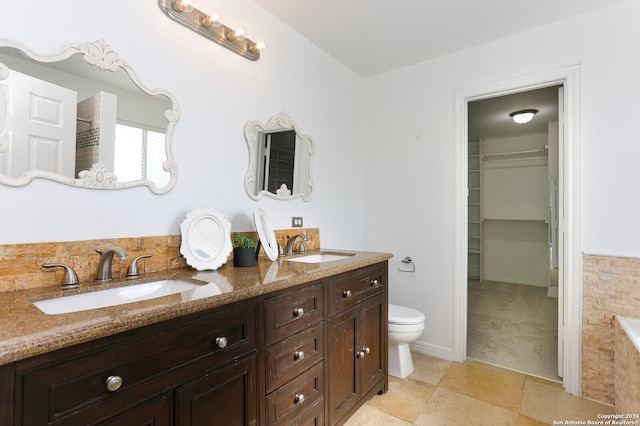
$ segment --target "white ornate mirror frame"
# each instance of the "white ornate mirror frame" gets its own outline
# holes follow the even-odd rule
[[[312,173],[312,162],[315,151],[315,142],[310,135],[302,135],[288,113],[283,112],[271,118],[266,124],[254,120],[248,122],[245,126],[244,131],[245,139],[248,145],[250,155],[248,168],[244,183],[246,192],[253,201],[265,196],[280,200],[288,200],[300,197],[305,201],[309,201],[313,196],[315,186]],[[285,184],[279,185],[278,189],[272,192],[258,187],[261,186],[260,177],[262,164],[260,150],[266,135],[287,131],[294,130],[296,134],[295,160],[293,170],[294,179],[293,188],[288,188]]]
[[[228,257],[232,250],[231,234],[230,232],[231,224],[221,213],[211,208],[197,208],[187,214],[180,226],[182,237],[180,251],[189,265],[200,271],[207,270],[215,270],[227,262]]]
[[[174,127],[180,116],[180,110],[177,100],[167,91],[160,89],[150,89],[141,82],[132,67],[125,61],[103,40],[81,44],[75,44],[67,46],[60,52],[54,55],[48,56],[39,55],[18,43],[7,40],[0,40],[0,47],[7,47],[19,50],[33,60],[43,63],[50,63],[65,60],[76,54],[82,54],[87,64],[94,66],[100,69],[114,72],[121,70],[125,71],[133,83],[144,93],[152,96],[161,95],[167,97],[172,106],[163,113],[168,122],[165,135],[165,148],[166,158],[161,167],[170,174],[168,184],[159,189],[153,181],[146,179],[134,180],[126,182],[118,182],[114,173],[101,162],[94,163],[90,169],[79,172],[77,178],[73,178],[47,171],[37,170],[28,170],[19,178],[10,177],[0,174],[0,184],[17,187],[24,186],[37,178],[43,178],[71,186],[92,189],[122,189],[137,186],[147,186],[152,193],[159,194],[165,194],[175,186],[177,178],[177,166],[172,156],[171,145],[171,138]],[[6,122],[7,106],[4,92],[1,88],[3,80],[7,79],[11,71],[5,64],[0,63],[0,154],[10,148],[3,144],[2,131]]]

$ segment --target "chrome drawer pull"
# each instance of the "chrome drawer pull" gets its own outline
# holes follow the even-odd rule
[[[106,380],[106,385],[107,389],[109,392],[113,392],[119,389],[121,386],[123,382],[121,377],[119,376],[109,376]]]
[[[305,396],[302,394],[296,394],[294,399],[294,403],[297,404],[303,403],[305,399]]]
[[[379,279],[374,279],[370,281],[372,287],[373,286],[377,286],[381,285],[380,281],[377,280]]]
[[[304,315],[304,309],[302,308],[295,308],[293,312],[293,315],[296,317],[302,317],[300,316]]]
[[[220,348],[224,348],[227,346],[228,342],[226,338],[224,337],[217,337],[215,341],[216,345]]]
[[[346,298],[351,297],[352,294],[350,290],[346,290],[344,291],[343,292],[343,297]]]
[[[304,351],[296,351],[294,354],[294,360],[298,361],[304,359],[305,354]]]

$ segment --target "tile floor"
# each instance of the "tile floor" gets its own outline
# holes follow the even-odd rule
[[[414,425],[419,426],[498,425],[531,426],[551,424],[555,421],[579,421],[598,420],[598,414],[613,414],[615,408],[568,394],[562,388],[560,384],[524,374],[503,369],[472,360],[462,364],[413,353],[415,370],[407,379],[389,378],[389,391],[384,395],[377,395],[358,410],[345,426],[373,426],[377,425],[400,426]]]
[[[547,297],[548,288],[510,283],[470,280],[468,287],[467,357],[557,381],[561,381],[557,374],[558,364],[558,298]]]

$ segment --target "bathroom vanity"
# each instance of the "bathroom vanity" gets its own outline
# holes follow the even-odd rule
[[[139,425],[143,424],[306,425],[343,424],[369,397],[387,390],[387,264],[390,254],[358,252],[345,259],[321,263],[301,263],[280,259],[272,263],[262,258],[254,268],[237,268],[227,265],[214,273],[198,274],[191,270],[175,271],[181,278],[222,283],[220,294],[197,298],[178,294],[131,304],[60,315],[44,315],[30,301],[44,296],[52,288],[0,294],[0,310],[12,309],[11,322],[0,334],[0,425],[81,425],[96,424]]]

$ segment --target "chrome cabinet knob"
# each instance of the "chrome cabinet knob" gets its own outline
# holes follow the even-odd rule
[[[109,392],[113,392],[117,390],[122,386],[123,382],[121,377],[119,376],[109,376],[106,380],[106,385],[107,389]]]
[[[370,353],[370,348],[368,347],[364,347],[363,345],[357,353],[357,358],[363,358],[368,354]]]
[[[305,354],[304,351],[299,350],[301,351],[296,351],[294,354],[294,360],[298,361],[304,359]]]
[[[294,403],[297,404],[303,403],[305,399],[305,396],[302,394],[296,394],[294,398]]]
[[[378,279],[374,279],[370,281],[371,286],[379,286],[381,284],[379,280]]]
[[[343,297],[346,298],[351,297],[352,293],[350,290],[346,290],[344,291],[343,292]]]
[[[226,338],[224,337],[217,337],[215,341],[216,345],[220,348],[224,348],[227,346],[228,342]]]
[[[295,308],[293,312],[293,315],[296,317],[300,317],[305,314],[303,313],[305,312],[303,308]]]

